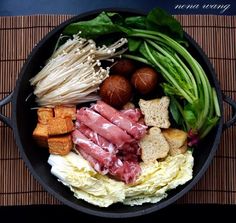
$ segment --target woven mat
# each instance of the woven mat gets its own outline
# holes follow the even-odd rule
[[[40,15],[36,16],[10,17],[0,17],[0,99],[6,96],[13,90],[20,70],[24,62],[32,48],[46,33],[71,16],[57,15]],[[184,27],[184,28],[202,47],[210,59],[216,71],[224,93],[236,100],[236,17],[228,16],[207,16],[185,15],[177,17]],[[13,131],[0,122],[0,206],[15,205],[52,204],[61,204],[55,198],[48,194],[30,174],[19,155],[18,150],[13,138]],[[236,125],[223,133],[221,143],[214,159],[210,167],[205,175],[193,189],[178,201],[178,203],[207,203],[230,204],[236,204]],[[231,108],[225,104],[225,120],[229,119],[231,114]],[[10,116],[11,106],[5,106],[5,114]]]

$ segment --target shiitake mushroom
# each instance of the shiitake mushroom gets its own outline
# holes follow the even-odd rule
[[[103,81],[103,82],[100,86],[99,94],[102,100],[114,107],[119,108],[120,108],[127,103],[131,99],[132,95],[132,87],[130,83],[124,76],[120,75],[112,75]]]
[[[132,97],[132,89],[133,91],[132,84],[136,90],[141,94],[147,94],[153,91],[155,88],[158,82],[158,75],[156,71],[152,68],[150,67],[143,67],[138,69],[132,74],[131,79],[132,80],[128,80],[124,75],[124,74],[128,74],[127,68],[126,68],[122,71],[121,67],[120,68],[116,70],[120,72],[119,73],[110,75],[100,86],[99,94],[102,100],[114,107],[119,108],[120,108],[128,102],[129,102]],[[119,65],[120,67],[123,62]],[[129,73],[130,72],[131,72],[131,67],[130,69]],[[125,60],[127,59],[121,59],[123,60],[121,61]],[[135,69],[133,68],[132,68],[133,71]],[[125,72],[123,71],[126,70]]]
[[[134,72],[136,68],[135,64],[132,60],[124,58],[120,59],[114,63],[114,64],[111,68],[111,70],[110,70],[112,74],[118,74],[126,76],[128,76]]]
[[[147,94],[153,91],[155,88],[158,82],[158,75],[156,71],[153,68],[149,67],[143,67],[138,69],[132,74],[131,81],[132,84],[139,93],[143,94]]]

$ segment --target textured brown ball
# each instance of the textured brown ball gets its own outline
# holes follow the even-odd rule
[[[130,74],[134,72],[135,70],[135,65],[133,61],[128,59],[121,59],[116,62],[115,61],[115,65],[111,67],[111,73],[124,75],[125,76]]]
[[[135,72],[132,76],[131,81],[132,85],[142,94],[147,94],[154,90],[155,86],[156,87],[158,80],[158,75],[155,70],[149,67],[144,67],[135,71]]]
[[[125,104],[131,99],[132,95],[132,87],[129,81],[124,77],[120,75],[111,75],[101,84],[99,94],[103,101],[104,101],[114,107],[119,108],[123,106]]]

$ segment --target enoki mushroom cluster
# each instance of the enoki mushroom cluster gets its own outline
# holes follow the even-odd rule
[[[101,67],[101,60],[107,60],[120,55],[126,51],[126,48],[120,48],[128,42],[125,38],[122,38],[110,46],[97,47],[95,42],[92,40],[87,40],[76,35],[74,35],[72,39],[67,40],[65,44],[64,44],[55,51],[44,67],[35,77],[30,80],[31,85],[35,86],[34,93],[36,96],[37,103],[41,106],[54,106],[58,104],[76,104],[98,100],[98,96],[96,93],[99,88],[99,86],[109,75],[109,68],[105,69]]]

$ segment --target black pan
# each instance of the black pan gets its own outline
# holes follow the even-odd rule
[[[32,139],[32,132],[36,125],[37,119],[36,111],[29,108],[36,106],[33,96],[26,101],[26,99],[33,90],[29,83],[29,79],[35,75],[40,70],[40,66],[50,57],[57,39],[65,26],[72,22],[90,19],[103,10],[99,10],[80,15],[68,20],[57,27],[45,36],[35,47],[25,63],[22,69],[14,91],[8,96],[0,102],[0,120],[13,129],[16,142],[20,151],[22,157],[32,174],[43,187],[50,193],[63,203],[79,211],[92,215],[117,218],[131,217],[143,215],[157,211],[171,204],[189,191],[199,180],[203,175],[211,162],[219,144],[221,136],[223,130],[228,128],[236,122],[236,103],[222,93],[214,71],[207,57],[193,39],[189,35],[185,33],[185,37],[189,43],[189,50],[203,67],[213,87],[215,87],[220,106],[222,117],[217,125],[210,133],[199,145],[194,151],[194,156],[195,160],[193,172],[193,179],[184,185],[177,188],[169,192],[167,198],[155,204],[146,204],[139,206],[125,206],[121,204],[116,204],[106,208],[100,208],[75,198],[70,190],[59,182],[50,172],[50,167],[47,163],[48,156],[48,152],[36,146]],[[232,107],[232,118],[223,124],[223,100]],[[10,118],[6,117],[1,114],[1,110],[4,105],[9,103],[12,105],[12,113]],[[137,15],[143,13],[138,13],[131,10],[120,10],[110,9],[106,11],[117,11],[126,15]]]

